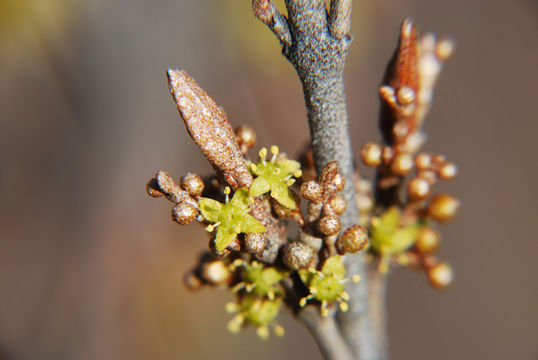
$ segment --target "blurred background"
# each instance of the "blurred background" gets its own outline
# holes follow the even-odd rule
[[[270,32],[251,15],[249,0],[0,0],[0,359],[320,359],[317,349],[307,332],[284,311],[279,318],[288,332],[284,338],[261,342],[251,329],[236,337],[227,332],[224,304],[232,298],[228,292],[209,289],[189,294],[180,280],[207,243],[203,229],[194,224],[181,228],[170,220],[170,203],[151,199],[145,194],[145,183],[157,170],[164,169],[177,178],[189,171],[205,174],[212,170],[187,134],[166,87],[165,68],[177,65],[187,70],[227,111],[233,125],[245,123],[256,128],[260,146],[275,144],[294,156],[308,138],[304,102],[296,73],[280,54],[280,47]],[[392,359],[538,359],[538,230],[537,162],[538,4],[532,0],[449,1],[439,0],[363,0],[354,2],[353,45],[346,72],[352,136],[356,152],[364,141],[377,140],[378,87],[386,64],[395,46],[400,22],[411,15],[423,33],[429,30],[456,39],[456,52],[441,74],[432,110],[424,126],[430,138],[424,149],[443,154],[460,165],[460,174],[453,182],[436,187],[460,197],[464,203],[458,219],[443,228],[444,241],[440,256],[454,264],[456,283],[449,291],[435,292],[422,275],[401,268],[391,273],[388,304]]]

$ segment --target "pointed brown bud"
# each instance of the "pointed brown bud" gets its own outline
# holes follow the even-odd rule
[[[183,201],[192,201],[192,198],[185,191],[181,190],[179,186],[175,184],[172,178],[167,172],[163,171],[159,171],[155,176],[156,181],[161,192],[172,202],[177,204]]]
[[[331,161],[325,166],[320,175],[318,181],[322,186],[325,192],[331,194],[342,191],[345,186],[345,179],[339,171],[337,161]]]
[[[184,225],[194,221],[199,214],[199,211],[192,205],[186,202],[181,202],[172,209],[172,219],[180,225]]]
[[[445,194],[439,194],[432,197],[428,206],[427,210],[427,214],[438,222],[443,223],[452,220],[455,215],[456,214],[460,204],[459,200],[449,195]]]
[[[336,242],[336,246],[339,253],[342,255],[346,253],[355,253],[365,248],[368,244],[369,238],[367,230],[363,227],[358,225],[354,225],[346,230],[338,239]]]
[[[214,167],[232,188],[236,189],[240,187],[250,187],[253,180],[238,145],[236,137],[224,111],[215,102],[185,71],[178,69],[169,69],[168,74],[170,90],[190,135]]]
[[[292,270],[296,270],[308,267],[312,259],[314,254],[312,249],[308,246],[300,241],[285,244],[282,249],[283,261],[286,266]]]
[[[323,234],[329,236],[337,235],[341,228],[341,222],[339,216],[335,215],[326,215],[328,216],[323,216],[319,221],[317,226],[319,231]]]

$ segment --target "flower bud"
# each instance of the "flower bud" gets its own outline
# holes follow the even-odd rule
[[[260,255],[265,248],[267,241],[265,233],[246,233],[244,240],[245,247],[245,251],[250,253]]]
[[[194,221],[199,214],[199,211],[192,205],[186,202],[181,202],[172,209],[172,219],[180,225],[184,225]]]
[[[360,154],[361,159],[366,166],[375,167],[379,166],[382,161],[382,149],[380,145],[374,143],[368,142],[361,147]]]
[[[437,174],[438,172],[439,177],[444,180],[449,180],[454,178],[457,174],[457,167],[456,165],[452,163],[446,162],[439,168]]]
[[[323,234],[328,236],[337,235],[340,230],[341,226],[341,222],[339,216],[335,215],[326,215],[321,218],[318,223],[318,230]]]
[[[347,203],[344,197],[340,195],[333,195],[324,206],[323,210],[325,215],[326,214],[335,214],[340,215],[344,213],[346,209],[347,205]]]
[[[368,231],[363,227],[358,225],[354,225],[346,230],[338,239],[336,242],[336,246],[339,254],[343,255],[345,253],[355,253],[365,248],[369,241]]]
[[[422,254],[430,254],[436,252],[440,246],[441,239],[440,235],[436,230],[431,227],[426,226],[422,227],[418,234],[415,244],[415,247],[418,252]]]
[[[325,192],[331,194],[342,191],[345,186],[345,179],[339,171],[338,168],[338,161],[331,161],[325,166],[320,175],[319,180]]]
[[[249,149],[255,145],[256,141],[256,135],[254,129],[250,127],[245,125],[240,125],[235,130],[235,136],[236,134],[238,144],[242,153],[245,154]]]
[[[431,167],[432,163],[432,156],[429,154],[425,153],[421,153],[416,156],[415,160],[415,164],[418,170],[427,170]]]
[[[435,265],[431,267],[427,270],[427,276],[430,283],[434,288],[439,289],[443,289],[449,286],[453,281],[453,271],[450,265],[444,262],[440,262]]]
[[[390,168],[393,173],[397,175],[403,176],[409,173],[412,169],[414,164],[411,155],[407,153],[397,153],[392,160]]]
[[[201,196],[205,185],[203,181],[199,175],[191,173],[189,173],[180,179],[180,184],[181,188],[187,192],[190,196],[196,197]]]
[[[316,203],[320,201],[323,194],[323,189],[321,185],[317,182],[313,180],[309,180],[311,181],[304,182],[301,186],[300,191],[301,196],[305,199]]]
[[[438,222],[442,223],[450,221],[455,215],[459,207],[460,203],[457,199],[449,195],[445,194],[439,194],[432,197],[428,206],[427,210],[427,214]]]
[[[408,197],[412,200],[423,200],[425,199],[430,195],[431,187],[429,183],[426,179],[419,177],[413,177],[409,182],[407,188]]]
[[[163,193],[161,192],[157,181],[156,178],[153,178],[149,180],[146,186],[146,189],[149,196],[156,198],[163,196]]]
[[[221,285],[226,283],[230,277],[231,274],[229,269],[223,261],[219,260],[208,262],[202,264],[201,274],[202,272],[202,278],[207,282],[214,285]]]
[[[302,242],[296,241],[297,242],[288,243],[282,247],[283,260],[284,264],[289,268],[293,270],[296,270],[308,267],[312,259],[314,254],[312,249],[308,246]]]

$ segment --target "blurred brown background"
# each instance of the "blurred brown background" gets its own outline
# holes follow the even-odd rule
[[[288,330],[285,338],[263,342],[250,330],[238,336],[227,333],[224,304],[232,298],[228,292],[208,289],[191,295],[183,287],[180,279],[206,244],[202,229],[194,225],[180,228],[169,219],[170,204],[146,196],[144,183],[160,168],[178,177],[189,171],[207,173],[211,169],[188,137],[167,89],[164,70],[171,65],[183,67],[226,109],[233,124],[248,123],[257,130],[260,146],[275,144],[294,155],[308,136],[300,84],[292,68],[280,55],[280,48],[270,32],[250,14],[250,0],[0,0],[0,359],[316,359],[321,358],[307,332],[284,312],[280,320]],[[385,65],[395,45],[400,21],[411,15],[422,30],[454,37],[457,51],[443,71],[425,127],[430,139],[425,149],[445,154],[460,165],[460,175],[454,182],[439,186],[464,200],[458,220],[443,229],[444,243],[440,256],[454,264],[457,277],[453,288],[441,294],[429,288],[423,276],[403,269],[392,272],[388,299],[392,359],[538,359],[537,200],[538,169],[537,162],[538,5],[534,0],[449,1],[443,0],[363,0],[354,2],[353,43],[346,74],[352,134],[356,151],[366,140],[377,140],[378,85]]]

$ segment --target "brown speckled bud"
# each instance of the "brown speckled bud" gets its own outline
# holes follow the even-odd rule
[[[149,196],[156,198],[163,196],[163,194],[160,190],[160,188],[156,179],[157,178],[153,178],[149,180],[146,186],[146,189]]]
[[[343,190],[345,186],[345,179],[339,171],[338,168],[338,161],[330,161],[325,167],[322,171],[319,177],[319,182],[322,186],[325,192],[331,194],[338,192]]]
[[[192,291],[197,290],[201,288],[203,284],[202,280],[198,277],[194,271],[189,271],[189,272],[185,274],[183,278],[183,282],[185,286],[187,289]]]
[[[250,253],[260,255],[265,248],[267,241],[265,233],[247,233],[244,238],[245,251]]]
[[[448,264],[444,262],[440,262],[430,267],[427,271],[427,276],[430,283],[434,288],[439,289],[444,289],[448,287],[453,281],[453,272],[452,267]]]
[[[379,166],[382,161],[382,147],[379,145],[374,143],[368,142],[361,147],[360,154],[361,159],[366,166],[375,167]]]
[[[245,125],[237,126],[234,131],[241,151],[244,154],[246,154],[248,150],[254,146],[256,142],[256,135],[254,129],[250,127]]]
[[[199,175],[192,173],[187,173],[187,175],[182,177],[180,181],[180,185],[182,189],[186,191],[190,196],[196,197],[201,196],[205,186],[203,181]]]
[[[446,162],[439,168],[437,173],[438,173],[439,178],[443,179],[444,180],[450,180],[454,178],[457,174],[457,167],[456,165],[452,163]]]
[[[392,172],[397,175],[403,176],[407,174],[412,170],[414,165],[413,160],[410,154],[406,153],[398,153],[392,160],[390,167]]]
[[[340,195],[333,195],[324,206],[323,210],[324,214],[334,214],[341,215],[345,212],[347,205],[347,203],[344,197]]]
[[[421,177],[415,177],[409,181],[407,188],[408,197],[412,200],[424,200],[429,196],[431,189],[430,183],[425,179]]]
[[[365,248],[369,242],[369,238],[367,230],[363,227],[358,225],[354,225],[346,230],[338,239],[336,242],[336,246],[339,253],[342,255],[346,253],[355,253]]]
[[[163,171],[159,171],[155,176],[156,181],[161,192],[165,195],[167,199],[174,203],[178,204],[185,200],[192,200],[188,194],[184,191],[177,185],[175,183],[172,178],[167,172]]]
[[[231,273],[229,269],[224,262],[220,260],[208,262],[202,264],[201,272],[203,280],[211,284],[216,285],[221,285],[227,283],[230,277]]]
[[[298,241],[294,242],[285,244],[282,249],[283,261],[287,267],[293,270],[297,270],[299,269],[308,267],[313,257],[314,253],[312,249],[308,246],[301,242]]]
[[[417,176],[424,179],[431,185],[435,184],[435,183],[437,180],[437,176],[435,171],[431,170],[422,170],[418,172]]]
[[[326,215],[328,216],[324,216],[319,220],[318,225],[318,230],[323,234],[328,236],[337,235],[340,230],[341,226],[341,222],[339,216],[335,215]]]
[[[184,225],[194,221],[199,214],[199,211],[192,205],[186,202],[181,202],[172,209],[172,219],[180,225]]]
[[[439,194],[432,197],[428,206],[427,210],[427,214],[431,217],[437,221],[441,223],[447,222],[453,219],[459,207],[460,202],[455,198],[449,195],[445,194]]]
[[[429,154],[425,153],[421,153],[416,156],[415,160],[415,164],[418,170],[425,170],[430,169],[430,168],[432,164],[432,156]]]
[[[323,189],[321,185],[317,182],[313,180],[309,180],[311,181],[304,182],[301,186],[300,191],[301,197],[302,197],[307,200],[311,201],[315,203],[319,202],[321,200],[323,193]]]
[[[418,235],[415,243],[415,247],[418,252],[422,254],[430,254],[436,252],[440,246],[441,239],[440,235],[436,230],[431,227],[424,226],[420,231]]]

